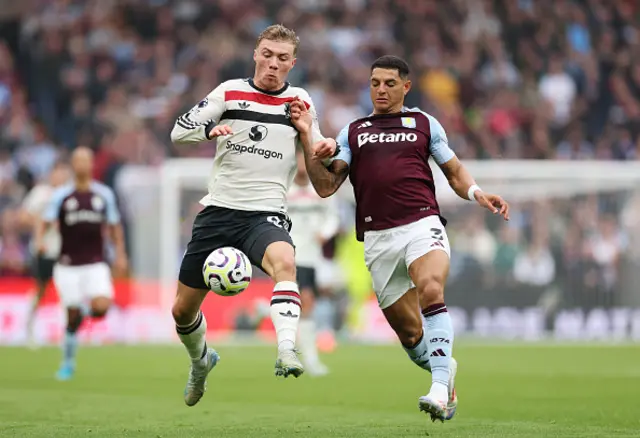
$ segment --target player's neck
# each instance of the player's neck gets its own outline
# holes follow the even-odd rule
[[[75,181],[75,185],[77,190],[80,191],[87,191],[90,189],[91,179],[89,178],[76,178]]]
[[[392,114],[401,113],[405,103],[401,103],[401,104],[391,107],[384,111],[381,111],[374,108],[373,115],[377,115]]]
[[[260,91],[271,93],[276,92],[283,89],[285,87],[286,83],[287,82],[283,82],[279,83],[276,87],[271,88],[267,86],[263,83],[260,80],[258,76],[254,76],[253,81],[253,85]]]

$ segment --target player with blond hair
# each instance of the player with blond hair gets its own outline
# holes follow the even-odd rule
[[[185,404],[194,406],[203,395],[208,374],[219,360],[219,355],[206,344],[206,319],[199,309],[209,290],[203,279],[202,266],[207,256],[217,248],[231,246],[243,251],[254,265],[258,266],[274,280],[275,285],[271,301],[271,316],[277,336],[276,375],[298,377],[304,372],[295,347],[302,302],[296,279],[294,248],[289,232],[291,222],[287,214],[286,195],[296,171],[296,147],[300,141],[298,132],[291,120],[290,104],[296,100],[312,113],[311,137],[317,146],[313,153],[316,157],[328,159],[335,153],[335,140],[323,138],[319,130],[314,107],[309,95],[304,89],[293,86],[285,79],[295,64],[299,41],[294,31],[281,25],[272,25],[260,33],[254,52],[255,70],[252,78],[229,80],[219,85],[189,111],[178,118],[171,133],[172,142],[180,144],[215,141],[217,148],[207,194],[200,200],[204,208],[194,220],[191,238],[181,264],[176,298],[172,310],[177,332],[192,361],[190,373],[185,391]]]

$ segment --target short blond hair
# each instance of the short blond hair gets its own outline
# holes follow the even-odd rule
[[[286,27],[280,24],[276,24],[268,27],[259,35],[256,43],[256,49],[264,39],[265,40],[280,42],[286,42],[291,43],[294,47],[294,56],[296,55],[300,43],[300,39],[293,30]]]

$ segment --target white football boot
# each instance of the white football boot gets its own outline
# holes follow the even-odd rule
[[[438,400],[431,394],[419,397],[419,409],[424,412],[430,415],[432,421],[440,420],[441,422],[452,419],[456,412],[458,401],[455,389],[455,376],[457,372],[457,361],[452,357],[450,365],[450,375],[448,385],[448,400]]]
[[[208,348],[206,356],[200,361],[196,362],[192,362],[188,381],[184,391],[184,399],[187,406],[193,406],[198,403],[206,390],[206,386],[207,376],[220,360],[220,357],[214,349]]]
[[[296,350],[285,350],[278,353],[278,356],[275,365],[275,375],[278,376],[289,377],[287,376],[292,375],[296,378],[303,374],[304,368],[301,362],[298,357]]]
[[[455,414],[457,408],[458,400],[457,395],[455,389],[455,378],[457,371],[457,361],[452,357],[450,365],[450,376],[448,384],[449,396],[446,411],[445,420],[451,420]]]

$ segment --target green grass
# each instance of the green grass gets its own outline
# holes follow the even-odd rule
[[[80,349],[77,377],[71,382],[58,382],[52,379],[60,356],[57,349],[28,350],[9,348],[0,349],[0,437],[302,437],[594,437],[640,437],[640,349],[632,346],[488,346],[461,344],[454,350],[459,363],[457,386],[460,402],[456,417],[450,423],[433,423],[417,410],[417,398],[427,392],[430,376],[411,363],[399,347],[344,346],[325,358],[333,373],[326,378],[314,379],[306,375],[298,379],[277,380],[273,375],[274,349],[262,347],[220,347],[222,361],[211,376],[207,393],[197,407],[189,408],[183,405],[182,392],[188,370],[187,354],[178,347],[113,347]]]

